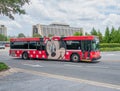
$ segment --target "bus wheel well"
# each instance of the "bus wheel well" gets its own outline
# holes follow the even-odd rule
[[[22,54],[22,59],[26,59],[25,60],[29,58],[28,52],[26,51],[25,50]]]
[[[21,53],[23,54],[22,55],[25,53],[29,54],[27,53],[29,52],[25,51]]]
[[[79,62],[80,61],[80,57],[78,53],[72,53],[70,57],[70,60],[74,62]]]

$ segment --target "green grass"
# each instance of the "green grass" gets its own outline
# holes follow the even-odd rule
[[[1,62],[0,63],[0,71],[6,70],[10,68],[5,64],[6,63]]]
[[[120,51],[120,47],[113,47],[111,48],[107,47],[105,48],[100,48],[100,51]]]

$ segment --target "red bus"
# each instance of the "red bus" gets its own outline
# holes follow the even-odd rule
[[[54,36],[56,37],[52,37],[51,39],[46,37],[42,38],[14,38],[10,39],[10,50],[9,52],[10,56],[17,57],[22,57],[24,59],[34,58],[43,59],[47,59],[62,60],[78,62],[81,61],[88,61],[90,62],[101,58],[99,48],[99,38],[96,36],[74,36],[62,37]]]

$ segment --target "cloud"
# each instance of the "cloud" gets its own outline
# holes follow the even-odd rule
[[[0,24],[3,25],[1,24],[6,25],[12,27],[21,28],[22,27],[18,22],[10,20],[0,20]]]
[[[119,13],[120,7],[120,0],[31,0],[30,4],[28,6],[27,3],[24,7],[27,13],[26,15],[20,15],[22,16],[15,15],[15,21],[13,21],[5,17],[0,17],[0,22],[3,24],[7,25],[8,29],[11,29],[7,31],[13,31],[11,32],[13,33],[9,32],[9,35],[16,34],[16,35],[21,32],[25,33],[27,35],[31,35],[32,33],[32,25],[40,23],[41,24],[45,24],[47,25],[53,22],[61,22],[69,24],[73,27],[83,27],[84,31],[90,32],[93,27],[94,27],[98,30],[99,28],[103,34],[104,33],[104,28],[105,30],[106,26],[110,26],[109,27],[113,26],[116,28],[118,28],[120,23],[120,11]]]
[[[115,14],[111,14],[103,21],[103,25],[108,26],[115,26],[119,27],[120,25],[120,15]]]

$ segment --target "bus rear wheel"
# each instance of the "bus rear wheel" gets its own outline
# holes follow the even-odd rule
[[[22,59],[26,60],[30,57],[28,57],[28,53],[26,52],[25,51],[22,55]]]
[[[80,60],[80,58],[78,54],[72,54],[71,59],[72,62],[79,62]]]

